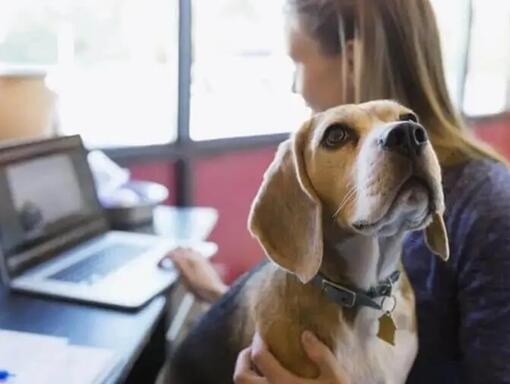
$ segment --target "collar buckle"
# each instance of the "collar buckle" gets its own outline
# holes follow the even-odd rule
[[[336,296],[340,296],[339,298],[343,307],[352,308],[356,305],[357,294],[354,291],[342,286],[336,284],[326,279],[322,279],[322,291],[326,291],[327,294],[330,286],[335,292],[335,290],[342,295],[334,295]]]

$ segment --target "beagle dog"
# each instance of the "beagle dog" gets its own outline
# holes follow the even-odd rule
[[[447,261],[449,255],[448,240],[442,216],[444,208],[440,166],[427,134],[412,111],[393,101],[375,101],[362,104],[340,106],[315,115],[279,147],[252,205],[247,225],[271,262],[263,264],[245,276],[206,314],[178,348],[172,360],[169,383],[180,384],[231,383],[237,353],[249,345],[255,330],[259,332],[271,351],[286,368],[302,377],[312,378],[318,375],[317,367],[308,359],[301,345],[300,336],[304,330],[311,330],[338,356],[353,383],[404,383],[415,358],[418,346],[413,291],[400,261],[403,238],[408,231],[424,230],[426,242],[432,252]]]

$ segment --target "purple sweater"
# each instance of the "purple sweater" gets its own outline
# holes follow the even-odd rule
[[[419,339],[419,353],[407,383],[445,384],[466,383],[488,384],[495,383],[510,383],[510,172],[502,165],[487,160],[471,162],[444,170],[443,180],[447,210],[445,216],[450,243],[451,255],[447,263],[432,255],[425,245],[422,233],[412,233],[407,237],[404,248],[403,261],[416,295]]]

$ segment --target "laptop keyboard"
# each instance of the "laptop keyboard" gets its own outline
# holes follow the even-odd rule
[[[91,284],[98,281],[127,263],[139,256],[150,247],[145,246],[141,246],[121,244],[111,244],[104,248],[91,254],[91,255],[48,277],[51,279],[62,281],[78,283],[87,283]]]

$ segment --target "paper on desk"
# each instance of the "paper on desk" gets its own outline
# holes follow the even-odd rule
[[[53,383],[80,384],[88,384],[92,383],[97,384],[104,382],[119,362],[115,355],[111,350],[80,346],[69,345],[67,348],[68,353],[65,364],[65,369],[59,371]]]
[[[0,370],[4,369],[16,375],[6,382],[12,384],[91,384],[102,383],[119,361],[113,351],[102,349],[69,345],[67,339],[63,338],[11,331],[0,330]]]

